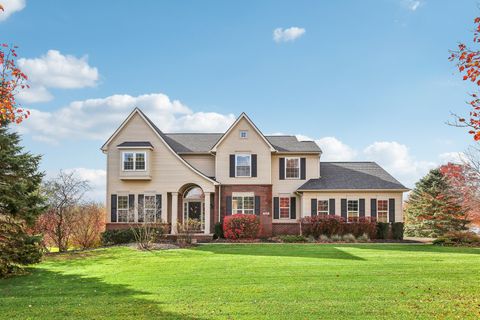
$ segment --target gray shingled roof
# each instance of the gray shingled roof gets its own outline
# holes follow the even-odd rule
[[[116,146],[119,147],[153,147],[153,146],[150,142],[146,141],[126,141],[128,142],[124,142]]]
[[[140,110],[145,117],[157,132],[170,146],[177,153],[205,153],[210,151],[215,144],[223,135],[223,133],[164,133]],[[265,136],[268,141],[272,144],[275,149],[281,152],[321,152],[321,150],[315,142],[311,141],[298,141],[297,136],[277,135]]]
[[[320,162],[320,171],[321,177],[318,179],[311,179],[299,188],[298,191],[307,190],[333,190],[378,189],[405,190],[407,188],[389,174],[375,162]]]

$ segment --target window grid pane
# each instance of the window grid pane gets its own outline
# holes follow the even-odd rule
[[[355,218],[359,216],[359,212],[358,207],[359,209],[358,200],[348,200],[347,203],[347,217],[350,218]]]
[[[286,162],[286,178],[299,178],[300,174],[300,162],[298,158],[295,158],[289,159],[287,157]]]
[[[236,176],[239,177],[250,177],[251,173],[251,156],[249,155],[236,155]]]
[[[134,154],[132,153],[124,153],[124,160],[123,162],[124,170],[133,170],[134,166]]]
[[[155,222],[156,202],[156,197],[154,196],[145,196],[144,198],[145,222]]]
[[[145,170],[145,154],[143,153],[136,153],[135,156],[135,169],[138,170]]]
[[[254,214],[254,197],[246,196],[235,196],[237,197],[232,197],[232,213],[235,214]]]
[[[290,198],[288,197],[280,197],[279,201],[280,203],[280,218],[283,219],[289,219],[290,217]]]
[[[388,222],[388,200],[377,200],[377,221],[380,222]]]
[[[322,214],[327,215],[329,212],[329,205],[328,200],[319,200],[318,203],[317,208],[318,214]]]

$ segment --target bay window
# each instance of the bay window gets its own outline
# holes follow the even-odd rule
[[[144,152],[123,152],[123,171],[145,171],[146,169],[146,153]]]

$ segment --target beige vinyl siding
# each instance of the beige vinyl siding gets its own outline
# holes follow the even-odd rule
[[[387,200],[391,198],[395,198],[395,222],[403,222],[403,192],[382,192],[378,191],[366,192],[365,191],[359,192],[349,191],[347,192],[304,192],[302,203],[302,216],[310,216],[311,212],[311,199],[314,198],[320,200],[335,199],[335,215],[341,216],[341,199],[365,199],[365,216],[370,218],[371,210],[371,206],[370,199],[383,199]]]
[[[182,155],[182,158],[195,168],[204,174],[209,177],[215,177],[215,156],[211,155],[197,155],[194,154],[190,155]]]
[[[166,199],[167,192],[177,192],[187,183],[191,183],[199,185],[205,192],[215,192],[213,183],[195,172],[179,159],[160,139],[157,135],[141,117],[136,113],[125,125],[109,144],[107,151],[107,222],[110,222],[110,195],[121,193],[137,195],[143,193],[154,192],[157,194],[162,194],[162,210],[165,211]],[[149,141],[153,146],[152,152],[148,155],[147,164],[151,176],[151,180],[144,181],[134,180],[120,180],[121,164],[121,155],[122,149],[118,149],[117,145],[126,141]],[[161,216],[165,216],[164,211]]]
[[[274,195],[282,193],[294,193],[298,188],[304,184],[310,179],[319,178],[319,174],[320,158],[319,154],[314,155],[296,154],[273,154],[272,157],[272,169],[271,173],[272,177],[272,192]],[[279,158],[286,158],[291,157],[306,158],[306,180],[298,179],[290,179],[280,180],[279,173]]]
[[[263,139],[249,123],[245,118],[242,118],[217,147],[216,158],[216,180],[223,184],[271,184],[271,152],[269,147]],[[240,153],[253,154],[257,154],[257,177],[247,177],[229,178],[229,158],[230,154],[242,154]],[[240,130],[248,130],[248,138],[244,139],[240,137]]]

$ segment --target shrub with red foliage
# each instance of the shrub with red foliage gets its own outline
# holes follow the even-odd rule
[[[223,227],[224,235],[226,239],[234,240],[241,239],[254,239],[258,236],[260,228],[260,223],[258,217],[254,215],[244,214],[234,214],[236,215],[226,216],[223,223]]]
[[[348,223],[341,216],[321,215],[302,218],[302,227],[303,233],[307,236],[312,236],[317,238],[323,235],[330,237],[334,235],[339,235],[341,236],[350,233],[357,237],[361,236],[365,233],[369,235],[370,239],[374,239],[376,236],[376,222],[374,218],[366,217],[362,217],[353,219],[349,219]]]

